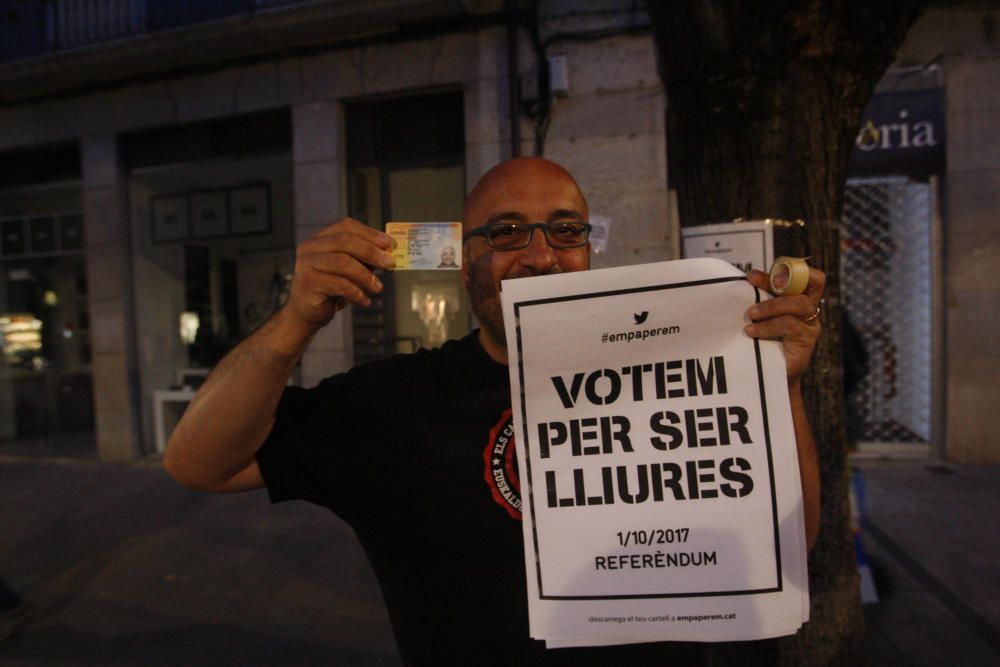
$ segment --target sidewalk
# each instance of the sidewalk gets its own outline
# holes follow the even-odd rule
[[[350,530],[327,511],[301,502],[271,506],[263,493],[218,496],[187,491],[174,485],[157,465],[102,465],[90,462],[46,463],[0,460],[0,575],[41,608],[41,616],[26,633],[0,644],[0,665],[334,665],[391,666],[400,664],[390,627],[373,575]],[[917,461],[860,461],[867,480],[869,526],[863,535],[878,581],[883,601],[867,608],[869,665],[1000,665],[1000,467],[936,467]]]
[[[875,572],[881,602],[866,608],[869,665],[1000,665],[1000,472],[1000,466],[964,466],[915,460],[864,460],[854,462],[865,472],[868,520],[861,536]]]
[[[325,510],[302,502],[271,506],[263,492],[231,495],[202,494],[177,487],[158,466],[108,465],[93,463],[0,463],[0,576],[41,608],[41,618],[25,633],[0,644],[0,665],[356,665],[378,667],[400,664],[391,629],[373,574],[350,529]]]

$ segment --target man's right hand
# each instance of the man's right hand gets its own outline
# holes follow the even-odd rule
[[[215,491],[236,491],[260,488],[264,483],[254,456],[273,426],[275,412],[289,376],[313,333],[328,323],[337,311],[350,303],[369,306],[369,294],[381,293],[382,285],[372,270],[393,266],[390,237],[353,219],[341,219],[298,246],[292,290],[286,305],[225,357],[208,376],[171,435],[164,458],[165,468],[177,482],[193,488]]]
[[[371,304],[370,294],[380,293],[384,286],[373,271],[393,267],[395,263],[390,252],[392,243],[389,236],[359,221],[349,218],[344,218],[323,229],[314,236],[298,246],[293,281],[289,298],[285,308],[287,313],[313,330],[321,328],[331,320],[335,313],[351,302],[365,307]]]

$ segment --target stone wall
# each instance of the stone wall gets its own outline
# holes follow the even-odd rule
[[[946,170],[941,183],[941,212],[943,219],[943,235],[938,250],[943,253],[943,318],[946,356],[943,426],[946,458],[961,463],[1000,463],[1000,442],[988,417],[1000,401],[1000,310],[1000,223],[1000,35],[997,29],[1000,11],[980,8],[928,10],[912,29],[898,56],[898,66],[937,65],[942,69],[946,98],[947,136]]]
[[[1000,463],[1000,441],[989,416],[1000,402],[1000,273],[996,269],[1000,265],[1000,50],[949,55],[946,59],[948,138],[944,201],[945,221],[945,292],[947,343],[947,457],[959,462]]]

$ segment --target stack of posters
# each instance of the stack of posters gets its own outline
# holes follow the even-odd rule
[[[749,306],[770,296],[754,288],[732,264],[716,259],[693,259],[504,281],[502,291],[520,475],[531,635],[553,647],[604,645],[658,641],[726,641],[759,639],[795,633],[808,616],[806,556],[801,486],[781,343],[750,338],[743,331]]]

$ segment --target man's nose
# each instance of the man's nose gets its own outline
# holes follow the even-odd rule
[[[525,266],[539,272],[544,272],[552,268],[557,262],[557,257],[553,249],[548,243],[547,239],[543,230],[535,227],[530,243],[523,251],[523,255],[520,262]]]

